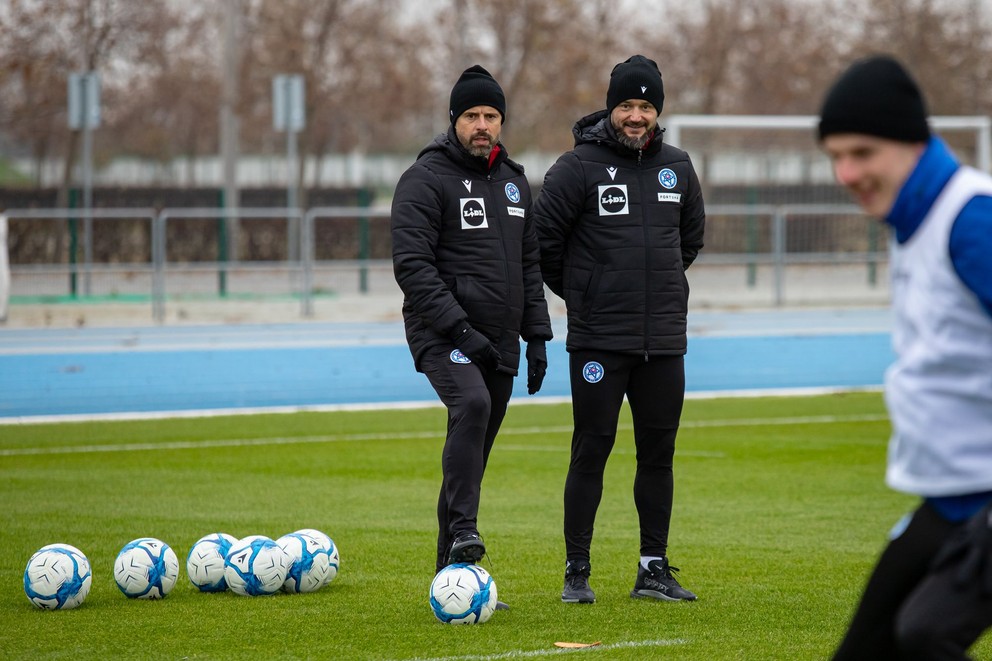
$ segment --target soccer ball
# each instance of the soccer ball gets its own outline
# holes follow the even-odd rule
[[[319,540],[324,547],[329,549],[329,571],[326,579],[325,584],[329,583],[335,579],[338,573],[340,566],[340,555],[338,545],[327,535],[323,532],[315,529],[304,529],[298,530],[297,533],[309,535]]]
[[[126,544],[119,553],[114,564],[114,578],[121,592],[129,598],[150,599],[164,598],[173,588],[177,581],[179,573],[178,558],[169,545],[156,538],[138,538]]]
[[[322,547],[328,549],[329,563],[328,573],[325,581],[325,585],[333,581],[336,577],[339,571],[340,565],[340,558],[339,547],[330,537],[320,530],[308,528],[296,531],[297,533],[308,535],[320,541]]]
[[[292,560],[276,542],[266,536],[255,535],[241,539],[232,547],[225,558],[225,577],[229,588],[237,594],[244,596],[256,596],[273,594],[278,591],[286,580]]]
[[[225,573],[225,559],[232,546],[238,542],[237,538],[225,533],[213,533],[200,538],[191,548],[187,556],[186,565],[187,575],[191,583],[203,592],[222,592],[228,589]]]
[[[50,544],[41,548],[30,557],[24,572],[24,589],[28,599],[38,608],[52,610],[63,610],[75,608],[85,600],[91,588],[92,574],[88,558],[77,548],[67,544]]]
[[[336,562],[332,565],[333,542],[324,534],[311,529],[306,529],[282,536],[276,542],[287,554],[290,559],[290,564],[286,579],[282,586],[283,591],[298,593],[313,592],[324,586],[333,578],[332,571],[336,574]]]
[[[474,624],[488,621],[495,609],[497,602],[497,590],[496,585],[489,573],[480,566],[466,563],[457,563],[445,567],[435,576],[430,588],[429,601],[434,614],[441,622],[455,624]]]

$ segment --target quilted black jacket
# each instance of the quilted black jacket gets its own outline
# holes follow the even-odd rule
[[[574,127],[575,147],[561,156],[549,170],[533,209],[540,241],[542,274],[550,289],[565,300],[568,317],[567,349],[593,349],[650,355],[685,354],[689,287],[684,273],[703,246],[705,214],[699,181],[687,153],[663,142],[661,128],[643,150],[633,150],[618,143],[605,109],[579,120]]]
[[[407,339],[416,364],[427,348],[440,344],[451,344],[451,334],[466,322],[489,338],[502,356],[502,365],[514,371],[519,367],[520,340],[549,339],[553,338],[540,270],[539,247],[531,216],[531,192],[522,167],[508,158],[502,144],[491,166],[486,159],[472,156],[459,144],[452,128],[423,149],[414,164],[400,177],[392,202],[391,223],[394,275],[404,295],[403,312]]]

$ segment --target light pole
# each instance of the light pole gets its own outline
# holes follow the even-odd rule
[[[68,120],[70,129],[83,131],[82,175],[83,182],[84,234],[84,295],[91,295],[91,268],[93,260],[92,195],[93,180],[92,163],[92,130],[100,125],[100,81],[98,72],[89,71],[70,75],[68,86]]]
[[[284,131],[286,135],[287,167],[287,209],[296,210],[298,206],[297,173],[297,133],[303,130],[305,123],[305,97],[303,75],[284,75],[280,74],[273,79],[273,126],[276,131]],[[299,258],[300,233],[299,223],[295,217],[287,217],[287,224],[288,255],[291,260]]]

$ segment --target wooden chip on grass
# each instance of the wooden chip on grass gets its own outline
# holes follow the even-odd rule
[[[591,642],[593,643],[571,642],[563,642],[559,641],[554,643],[555,646],[562,648],[575,649],[591,647],[600,645],[602,641]]]

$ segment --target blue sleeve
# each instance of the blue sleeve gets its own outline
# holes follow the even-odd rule
[[[966,286],[974,292],[988,313],[992,317],[992,196],[976,196],[965,205],[955,221],[950,234],[949,245],[950,258],[955,270]]]

